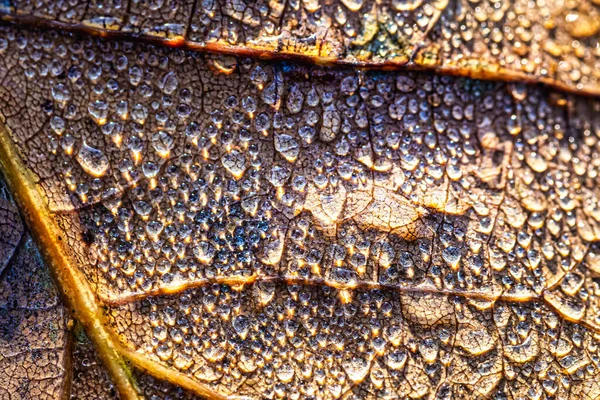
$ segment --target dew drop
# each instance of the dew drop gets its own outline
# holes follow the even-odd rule
[[[159,131],[157,134],[153,135],[152,140],[152,146],[159,156],[163,158],[168,158],[172,149],[175,145],[174,139],[167,133],[163,131]]]
[[[523,83],[514,83],[510,85],[509,84],[509,89],[512,96],[515,100],[519,101],[523,101],[527,96],[527,86]]]
[[[357,383],[362,381],[366,376],[369,371],[370,364],[364,359],[360,357],[355,356],[350,359],[342,361],[342,365],[350,380]]]
[[[577,39],[581,39],[591,37],[597,34],[600,30],[600,22],[598,19],[597,14],[593,13],[584,13],[577,11],[569,12],[565,17],[565,28],[570,35]]]
[[[232,321],[232,325],[236,333],[243,339],[245,339],[248,333],[250,326],[250,322],[248,318],[246,316],[242,315],[238,315],[234,317]]]
[[[175,73],[171,71],[166,74],[165,75],[162,79],[159,84],[159,88],[166,94],[169,95],[171,94],[177,89],[179,82]]]
[[[442,255],[443,258],[448,264],[452,269],[457,270],[461,257],[460,250],[455,247],[451,246],[443,250]]]
[[[526,161],[529,166],[535,171],[540,173],[545,171],[548,167],[547,161],[537,152],[533,151],[526,154]]]
[[[151,162],[145,162],[142,167],[142,171],[145,177],[148,178],[152,178],[156,177],[160,169],[159,165],[155,163]]]
[[[274,141],[275,149],[289,161],[292,162],[298,157],[300,150],[299,144],[296,141],[292,136],[285,134],[280,135],[276,135]]]
[[[207,264],[211,263],[215,255],[216,251],[213,245],[205,241],[203,241],[193,248],[193,252],[196,258],[203,263]]]
[[[59,83],[52,88],[52,95],[55,101],[62,103],[69,101],[71,97],[70,92],[67,87],[63,84]]]
[[[286,101],[286,106],[288,110],[291,114],[297,114],[302,110],[302,106],[304,101],[304,96],[299,87],[295,85],[291,87],[291,88]]]
[[[439,346],[435,340],[429,338],[422,341],[419,346],[419,352],[423,357],[424,360],[429,363],[433,363],[437,359],[439,350]]]
[[[77,161],[87,174],[96,178],[104,176],[109,167],[109,161],[107,156],[101,151],[88,145],[84,142],[76,156]]]
[[[106,119],[108,114],[108,104],[105,102],[100,100],[96,100],[90,104],[89,103],[88,110],[89,114],[98,125],[103,125],[106,123]]]
[[[8,47],[8,41],[4,38],[0,38],[0,54],[3,54],[6,50]]]
[[[387,366],[393,370],[399,370],[403,368],[407,360],[407,355],[405,351],[396,351],[389,353],[386,357],[386,362]]]
[[[144,201],[138,201],[133,204],[133,207],[136,213],[142,216],[148,216],[152,210],[152,206],[146,202]]]
[[[521,120],[519,116],[515,115],[513,115],[508,119],[507,124],[507,128],[508,132],[512,135],[517,135],[521,132],[522,128]]]
[[[158,237],[158,235],[162,232],[164,228],[164,224],[162,222],[158,221],[150,221],[146,226],[146,230],[148,234],[152,237]]]
[[[58,135],[62,135],[65,129],[65,124],[66,126],[64,119],[58,116],[53,116],[50,121],[50,126],[53,131]]]
[[[396,80],[396,86],[399,91],[406,93],[413,91],[416,87],[416,83],[414,79],[409,76],[403,75],[399,75]],[[404,2],[399,1],[395,1],[395,4],[399,4]]]
[[[236,150],[234,150],[222,157],[222,163],[226,170],[233,175],[235,179],[240,179],[243,175],[246,168],[246,160],[244,154]]]
[[[364,0],[341,0],[342,4],[347,7],[350,11],[355,12],[359,11],[363,5],[364,4]]]
[[[294,370],[291,365],[287,364],[285,364],[278,368],[276,372],[277,376],[281,382],[286,383],[287,383],[291,382],[294,376]]]

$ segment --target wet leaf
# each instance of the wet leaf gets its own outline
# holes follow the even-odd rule
[[[305,0],[279,9],[226,1],[215,14],[186,11],[187,3],[108,5],[101,19],[94,14],[99,8],[42,11],[13,4],[15,10],[92,29],[138,34],[135,42],[5,24],[0,30],[0,113],[0,161],[14,200],[0,203],[4,277],[17,300],[45,288],[50,299],[58,298],[51,284],[11,280],[22,247],[31,233],[44,259],[34,258],[40,271],[47,264],[67,309],[58,304],[34,317],[57,320],[52,368],[59,386],[43,386],[44,368],[14,383],[13,375],[1,376],[7,387],[42,389],[52,397],[99,398],[183,397],[306,398],[598,398],[598,241],[600,237],[598,140],[600,103],[594,98],[559,92],[547,86],[503,82],[503,71],[473,75],[497,78],[496,82],[398,68],[386,47],[376,54],[373,46],[397,46],[380,30],[394,30],[378,2],[344,1],[329,6]],[[572,63],[568,74],[543,79],[544,52],[537,67],[524,71],[527,52],[515,58],[476,35],[492,34],[496,22],[515,44],[509,27],[528,11],[515,7],[392,1],[390,5],[410,48],[428,49],[431,41],[449,54],[437,72],[452,70],[456,49],[491,52],[490,62],[553,85],[589,94],[595,91],[595,73]],[[331,25],[329,45],[339,46],[328,67],[296,62],[312,48],[303,49],[297,27],[282,34],[288,22],[308,13],[322,21],[342,18],[336,10],[360,17],[362,31],[349,35],[354,19]],[[547,17],[537,41],[564,30],[580,41],[579,50],[597,37],[594,26],[551,25]],[[245,28],[242,41],[218,29],[214,40],[191,38],[206,33],[192,19],[197,15]],[[253,59],[273,34],[294,45],[277,50],[299,55],[286,61]],[[149,35],[165,35],[188,50],[148,44]],[[5,307],[14,320],[32,311],[11,299]],[[356,69],[360,57],[395,70]],[[595,5],[566,6],[571,24],[580,6],[593,16]],[[279,24],[269,33],[264,13],[278,11]],[[18,372],[32,367],[29,359],[9,362]],[[517,33],[524,42],[531,27],[521,26]],[[308,18],[305,33],[321,25]],[[13,351],[20,342],[12,336],[6,347]],[[409,17],[426,35],[419,38]],[[33,345],[26,343],[23,352],[28,358]],[[462,65],[460,75],[476,70]],[[200,2],[197,7],[213,7],[213,2]],[[192,50],[219,50],[219,55]],[[435,38],[448,34],[445,45]]]
[[[600,10],[596,0],[532,2],[525,0],[477,1],[459,0],[400,0],[396,1],[352,0],[329,1],[321,0],[268,1],[228,0],[161,0],[138,2],[76,0],[67,3],[54,0],[39,2],[28,0],[12,0],[0,5],[0,12],[5,20],[31,22],[61,29],[112,37],[128,35],[167,45],[237,55],[267,58],[283,58],[328,64],[386,67],[409,66],[476,78],[539,81],[552,84],[567,90],[600,94],[597,69]]]
[[[29,234],[24,231],[20,216],[10,196],[6,195],[4,182],[0,180],[0,201],[3,207],[0,219],[2,226],[2,238],[6,240],[0,256],[4,269],[0,275],[0,380],[0,396],[4,398],[31,398],[52,399],[61,398],[67,390],[69,336],[66,331],[66,314],[46,268]]]

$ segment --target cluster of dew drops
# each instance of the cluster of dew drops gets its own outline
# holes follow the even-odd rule
[[[469,177],[464,175],[464,160],[476,155],[472,130],[473,105],[455,106],[459,99],[451,92],[428,96],[437,90],[430,81],[419,88],[414,78],[399,75],[387,80],[354,76],[339,79],[331,90],[302,90],[301,85],[285,85],[286,75],[271,67],[244,60],[240,65],[256,91],[241,98],[228,95],[222,108],[211,111],[206,124],[190,120],[195,93],[184,87],[182,75],[168,70],[169,62],[179,65],[194,58],[183,53],[147,54],[147,66],[161,71],[154,87],[144,79],[145,69],[125,56],[83,47],[78,42],[45,47],[56,55],[51,62],[27,65],[23,72],[31,82],[39,77],[57,77],[66,74],[67,83],[57,78],[49,89],[53,102],[49,124],[52,134],[51,151],[65,161],[60,170],[69,189],[85,204],[100,201],[108,212],[100,210],[92,215],[97,228],[95,242],[102,269],[123,288],[149,290],[155,283],[149,277],[160,275],[167,284],[174,279],[173,268],[189,280],[229,273],[232,269],[257,267],[254,257],[259,243],[273,236],[272,215],[285,197],[297,192],[299,199],[308,183],[324,190],[340,184],[356,184],[373,170],[385,173],[393,162],[402,162],[399,190],[408,197],[418,200],[422,193],[445,177],[469,188]],[[527,96],[523,88],[517,85],[510,95],[513,101],[507,108],[503,128],[514,137],[523,131],[523,117],[535,123],[551,111],[542,106],[513,107]],[[109,144],[104,147],[79,138],[68,125],[80,111],[75,104],[76,88],[91,90],[83,108]],[[533,264],[539,264],[540,254],[528,251],[536,232],[507,233],[497,246],[506,252],[522,253]],[[550,167],[541,152],[529,151],[533,136],[516,144],[532,182]],[[293,165],[317,142],[330,144],[330,150],[307,166],[315,172],[294,171]],[[570,220],[574,202],[568,188],[555,182],[557,201],[564,212],[556,211],[553,221]],[[143,99],[133,105],[122,99],[113,104],[107,98],[130,84]],[[351,380],[361,380],[367,368],[363,358],[343,367]],[[429,130],[422,127],[431,117],[431,103],[437,96],[447,107]],[[66,69],[61,61],[70,51],[80,55],[88,67],[72,66]],[[281,158],[268,166],[263,151],[270,139]],[[230,318],[233,328],[241,338],[249,328],[240,315]],[[442,254],[448,264],[459,264],[458,251],[449,247]],[[553,258],[555,251],[569,253],[568,245],[557,243],[558,250],[542,248],[546,257]],[[403,132],[387,132],[386,121],[402,121]],[[284,383],[290,379],[290,367],[281,366],[279,379]],[[439,88],[452,88],[452,78],[438,78]],[[538,226],[539,213],[529,213],[530,227]],[[27,37],[19,36],[15,45],[22,50],[27,46]],[[486,97],[481,104],[492,109],[497,99]],[[449,128],[446,121],[466,121],[456,129]],[[350,167],[340,160],[349,160],[351,155],[358,155]],[[444,149],[438,144],[442,133],[447,141]],[[511,278],[518,281],[521,271],[511,271]],[[104,71],[105,62],[113,66],[112,74]],[[169,348],[156,350],[168,359]],[[567,279],[563,291],[574,292]],[[281,98],[280,87],[286,87],[286,98]],[[582,163],[563,155],[572,164]],[[156,126],[157,130],[148,132],[147,126]],[[31,57],[34,62],[38,53],[34,51]],[[277,104],[281,112],[272,111]],[[254,195],[258,202],[248,201]]]
[[[177,66],[202,62],[183,52],[149,53],[142,57],[148,68],[127,54],[111,53],[76,42],[54,46],[55,58],[38,71],[41,76],[58,77],[65,74],[68,82],[56,78],[50,90],[55,107],[50,107],[51,151],[61,154],[63,176],[68,187],[84,204],[102,201],[110,212],[93,216],[100,228],[95,236],[103,270],[113,281],[122,272],[129,278],[118,285],[149,289],[154,282],[146,276],[168,274],[166,280],[172,280],[171,269],[176,262],[189,279],[198,278],[196,261],[210,266],[219,254],[224,270],[210,272],[209,277],[230,270],[229,261],[254,269],[252,250],[277,227],[269,226],[272,211],[301,201],[308,183],[325,192],[343,184],[354,188],[370,180],[373,172],[395,176],[400,192],[417,203],[424,192],[448,178],[467,189],[473,184],[466,165],[478,156],[474,128],[475,96],[467,97],[467,104],[461,104],[463,94],[455,91],[462,81],[449,78],[429,78],[417,75],[352,73],[324,89],[291,82],[286,73],[294,67],[262,65],[246,59],[239,64],[253,89],[245,96],[227,95],[221,107],[190,121],[198,97],[209,103],[211,94],[198,93],[184,86]],[[522,132],[522,105],[516,104],[527,96],[523,86],[515,85],[511,95],[485,96],[481,106],[491,111],[497,103],[505,107],[504,128],[512,137]],[[68,124],[82,111],[75,105],[75,92],[90,87],[84,110],[106,140],[92,145],[94,131],[85,139],[78,138]],[[528,152],[526,162],[535,172],[543,172],[548,163],[535,152]],[[461,254],[451,246],[443,252],[447,264],[458,265]],[[321,157],[311,156],[311,147],[321,142],[329,145]],[[270,145],[281,158],[263,166]],[[66,68],[62,60],[74,52],[81,60]],[[125,91],[134,92],[139,101],[127,101],[118,96]],[[230,249],[242,249],[240,258],[234,251],[220,252],[224,239]],[[32,67],[24,69],[27,77],[34,79],[36,70]],[[223,226],[228,218],[237,219],[235,228]],[[293,168],[298,159],[308,160],[301,169]],[[27,39],[20,35],[17,46],[25,48]],[[396,129],[389,131],[390,123],[397,123]],[[393,170],[394,163],[402,166],[400,171]],[[205,234],[212,230],[212,240]],[[193,253],[196,260],[185,257]],[[245,201],[254,196],[258,201]]]

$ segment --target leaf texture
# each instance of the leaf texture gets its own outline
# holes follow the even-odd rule
[[[56,28],[116,37],[131,36],[169,45],[248,56],[275,58],[291,58],[320,63],[386,67],[406,66],[472,77],[512,80],[542,81],[567,90],[599,94],[598,43],[600,28],[600,11],[596,0],[564,1],[413,0],[376,1],[372,0],[269,0],[252,1],[242,0],[163,0],[149,2],[112,0],[100,2],[95,0],[55,1],[6,0],[0,8],[5,19],[52,26]]]
[[[186,51],[137,42],[78,36],[68,32],[43,31],[7,24],[0,29],[0,43],[5,43],[0,61],[1,161],[10,186],[69,307],[90,338],[75,341],[73,391],[90,397],[199,396],[214,398],[597,398],[599,284],[598,139],[600,135],[599,100],[555,91],[547,86],[484,81],[420,71],[328,67]],[[22,229],[14,204],[2,206],[7,253],[5,271],[15,257],[19,233]]]
[[[30,236],[24,229],[19,213],[0,175],[0,223],[3,241],[0,256],[0,264],[3,268],[0,274],[0,397],[8,399],[32,398],[47,399],[60,399],[68,390],[69,336],[66,331],[66,314],[49,274]]]

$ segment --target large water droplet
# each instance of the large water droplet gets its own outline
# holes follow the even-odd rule
[[[109,161],[107,156],[101,151],[88,145],[84,142],[79,151],[76,157],[77,160],[86,173],[96,178],[101,177],[106,173],[109,167]]]
[[[547,161],[537,152],[528,152],[526,155],[526,161],[527,163],[534,171],[539,172],[543,172],[547,169],[548,165]]]
[[[442,255],[443,259],[447,262],[450,267],[455,270],[457,269],[461,258],[460,250],[457,248],[451,246],[443,250]]]
[[[193,252],[196,258],[202,262],[206,264],[210,263],[214,257],[216,252],[214,246],[208,242],[203,241],[193,248]]]
[[[229,172],[233,175],[235,179],[241,178],[246,168],[246,160],[244,154],[236,150],[234,150],[222,157],[222,163],[225,168]]]
[[[65,129],[66,125],[64,119],[58,116],[53,116],[51,120],[50,121],[50,126],[53,131],[58,135],[62,135]]]
[[[405,364],[408,357],[405,351],[396,351],[389,353],[386,358],[386,362],[387,366],[393,370],[400,370]]]
[[[342,365],[348,376],[350,380],[357,383],[362,381],[366,376],[369,370],[370,365],[365,359],[355,356],[348,360],[343,361]]]
[[[282,383],[287,383],[291,382],[294,376],[294,370],[291,365],[287,364],[283,364],[276,372],[277,376]]]
[[[285,134],[280,135],[276,135],[274,142],[276,151],[282,154],[288,161],[293,162],[298,156],[300,151],[300,147],[296,140],[292,136]]]
[[[422,341],[419,346],[419,352],[423,357],[424,360],[429,363],[433,363],[437,359],[439,350],[439,346],[435,340],[428,338]]]
[[[304,96],[302,92],[296,85],[291,87],[291,88],[289,93],[287,97],[286,104],[288,111],[292,114],[296,114],[301,111],[304,100]]]

